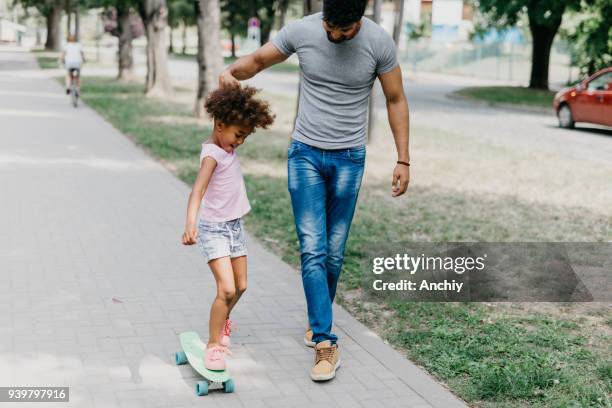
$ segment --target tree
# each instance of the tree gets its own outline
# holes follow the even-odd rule
[[[172,91],[167,65],[167,52],[165,30],[167,26],[167,16],[168,12],[165,0],[141,0],[139,3],[139,12],[145,27],[145,32],[147,39],[146,53],[147,57],[147,69],[145,89],[148,96],[162,96]]]
[[[185,23],[186,18],[191,20],[189,25],[193,25],[195,22],[195,9],[192,1],[186,0],[168,0],[168,24],[170,28],[170,37],[169,52],[174,53],[173,40],[173,30],[179,27],[181,23]],[[185,46],[184,44],[186,35],[185,30],[187,24],[184,24],[183,31],[183,54],[185,51]]]
[[[182,53],[186,54],[186,31],[187,27],[192,26],[196,24],[196,7],[194,7],[193,0],[168,0],[168,23],[171,28],[169,52],[175,52],[173,49],[173,44],[172,29],[177,29],[182,23]]]
[[[269,41],[271,31],[274,23],[275,11],[278,6],[279,1],[263,1],[263,6],[259,14],[259,16],[261,23],[261,29],[260,44],[263,45]]]
[[[612,3],[608,0],[597,0],[592,5],[585,8],[581,15],[582,19],[574,32],[569,37],[577,63],[582,73],[586,75],[590,75],[601,69],[612,65]]]
[[[65,5],[64,0],[15,0],[25,8],[32,7],[36,8],[41,15],[45,18],[46,22],[47,36],[45,46],[45,50],[57,51],[61,51],[61,31],[60,22],[61,24],[62,11]]]
[[[305,16],[308,15],[316,13],[322,11],[322,0],[303,0],[303,12]]]
[[[143,33],[142,21],[134,14],[133,9],[135,2],[126,0],[116,0],[117,23],[118,49],[118,69],[117,80],[130,80],[134,78],[133,69],[133,53],[132,40],[142,35]]]
[[[67,18],[66,35],[66,40],[67,42],[69,38],[72,33],[71,23],[72,19],[72,13],[73,9],[72,2],[71,0],[66,0],[65,5],[65,10]]]
[[[247,28],[249,8],[247,3],[242,0],[225,0],[221,2],[222,20],[222,28],[229,32],[231,41],[231,51],[232,57],[236,57],[236,42],[235,40],[236,36],[246,36],[247,32]]]
[[[532,62],[529,88],[548,89],[548,82],[550,55],[553,42],[561,24],[565,10],[578,10],[581,6],[581,0],[515,0],[510,1],[504,0],[476,0],[476,5],[490,25],[501,28],[515,25],[522,16],[526,13],[533,42],[532,51]],[[593,0],[582,0],[590,3]]]
[[[129,80],[133,79],[133,55],[132,40],[139,37],[144,34],[143,24],[141,20],[135,12],[135,9],[138,5],[138,0],[89,0],[86,5],[90,8],[94,8],[103,7],[105,10],[102,16],[104,24],[104,31],[118,38],[118,49],[117,58],[118,68],[117,79],[122,80]]]
[[[404,2],[404,0],[394,0],[394,10],[395,14],[394,18],[393,37],[396,47],[399,43],[403,26]]]
[[[201,117],[205,116],[204,103],[206,95],[217,86],[218,77],[223,69],[223,60],[221,52],[220,39],[220,30],[221,26],[220,17],[221,12],[218,0],[198,0],[197,4],[198,20],[198,52],[197,56],[198,66],[198,86],[194,110],[195,117]]]
[[[280,10],[280,14],[278,22],[278,28],[279,30],[283,28],[285,26],[287,13],[290,3],[291,0],[279,0],[279,4],[278,6]]]

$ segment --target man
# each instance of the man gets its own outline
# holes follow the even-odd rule
[[[309,328],[305,336],[305,343],[315,348],[315,364],[310,373],[312,380],[321,381],[333,378],[340,362],[336,336],[332,332],[332,306],[343,261],[345,247],[364,170],[368,104],[370,91],[377,76],[380,80],[386,99],[389,120],[399,158],[392,175],[392,195],[396,197],[405,193],[409,182],[408,107],[403,90],[401,70],[397,62],[395,45],[391,37],[378,25],[363,16],[367,0],[324,0],[323,12],[307,16],[283,28],[274,39],[253,53],[239,59],[222,73],[219,80],[221,86],[231,86],[297,53],[299,59],[301,79],[298,114],[288,153],[288,183],[301,251],[302,280],[308,307]]]
[[[81,66],[84,61],[84,54],[80,43],[76,41],[76,37],[74,35],[70,35],[68,41],[62,54],[62,61],[65,66],[67,72],[65,78],[66,94],[70,94],[72,71],[76,71],[76,82],[77,88],[80,92],[80,74]]]

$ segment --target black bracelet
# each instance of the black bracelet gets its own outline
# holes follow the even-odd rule
[[[410,163],[402,161],[397,161],[397,164],[402,164],[407,166],[410,167]]]

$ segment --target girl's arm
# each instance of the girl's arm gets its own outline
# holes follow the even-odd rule
[[[200,169],[195,181],[192,191],[189,196],[185,231],[182,238],[182,243],[185,245],[192,245],[196,243],[197,237],[197,217],[201,202],[213,173],[216,167],[217,163],[212,157],[207,156],[202,161]]]

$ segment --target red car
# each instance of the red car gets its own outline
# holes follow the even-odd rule
[[[573,128],[576,122],[585,122],[608,126],[612,126],[612,66],[601,70],[573,87],[560,90],[554,97],[553,106],[559,120],[559,126],[565,128]]]

